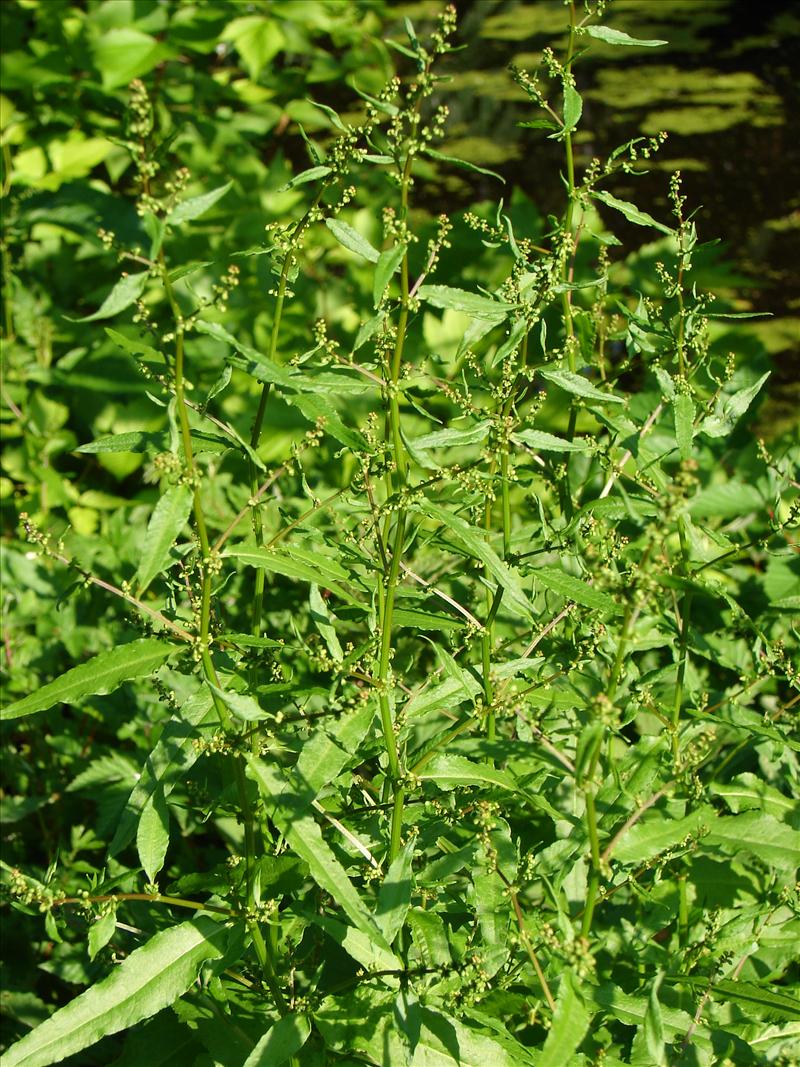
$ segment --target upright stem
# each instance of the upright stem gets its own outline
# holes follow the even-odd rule
[[[569,283],[571,275],[570,264],[573,256],[575,189],[575,173],[572,135],[570,130],[566,130],[564,136],[567,189],[567,203],[564,221],[564,238],[565,244],[561,266],[561,279],[564,286]],[[565,288],[562,294],[562,310],[565,332],[565,345],[569,369],[573,374],[577,370],[575,335],[572,308],[572,293]],[[573,516],[570,476],[570,452],[564,455],[564,476],[561,488],[562,507],[568,520]],[[567,77],[571,76],[575,45],[575,31],[576,23],[575,0],[570,0],[569,11],[570,19],[568,44],[564,67]],[[577,417],[577,410],[573,402],[570,407],[569,419],[566,437],[569,442],[574,439]]]
[[[317,194],[311,206],[298,223],[291,235],[289,248],[283,262],[277,290],[268,355],[270,361],[276,360],[289,273],[295,261],[296,244],[308,223],[312,213],[318,206],[324,191],[324,186]],[[266,573],[259,567],[255,572],[254,589],[251,610],[251,632],[258,637],[261,627]],[[257,450],[259,446],[270,389],[270,382],[263,385],[249,443],[252,449]],[[252,523],[256,547],[263,547],[264,540],[261,507],[256,505],[252,509]],[[257,499],[259,484],[259,474],[254,462],[249,459],[249,470],[251,500]]]
[[[390,691],[393,613],[406,529],[406,509],[401,499],[398,507],[388,571],[379,594],[380,628],[380,641],[378,669],[379,706],[393,799],[389,855],[390,863],[400,851],[405,790],[402,784],[402,775],[391,707]],[[389,368],[387,443],[394,459],[395,477],[387,480],[389,492],[402,492],[406,485],[408,474],[408,461],[402,437],[400,408],[397,386],[400,374],[409,314],[409,278],[408,255],[407,250],[401,265],[401,301],[394,348]],[[401,182],[401,217],[404,222],[408,212],[408,191],[412,159],[409,154],[404,167]]]
[[[184,363],[185,359],[184,324],[170,279],[163,249],[158,256],[165,291],[174,319],[176,335],[174,370],[174,383],[177,415],[184,452],[185,469],[193,491],[193,516],[201,553],[201,602],[197,638],[203,675],[212,686],[219,688],[219,681],[210,651],[210,628],[212,577],[211,548],[202,503],[198,474],[194,456],[185,393]],[[256,852],[253,814],[242,760],[233,756],[234,773],[244,830],[245,867],[247,907],[251,910],[255,903],[254,885]],[[248,920],[248,926],[265,980],[273,995],[279,1011],[286,1012],[286,1007],[275,976],[275,967],[256,921]],[[226,733],[234,735],[236,731],[228,707],[213,688],[212,697],[221,723]]]

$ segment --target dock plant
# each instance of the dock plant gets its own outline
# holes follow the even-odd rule
[[[530,117],[520,125],[532,171],[545,137],[562,149],[562,210],[544,219],[477,162],[449,155],[447,71],[459,38],[454,8],[386,43],[398,71],[337,109],[316,103],[317,132],[298,127],[296,164],[250,205],[235,177],[213,188],[192,174],[154,74],[132,80],[118,141],[132,157],[118,191],[129,213],[119,233],[105,224],[92,247],[107,280],[104,294],[77,302],[68,327],[81,346],[39,359],[13,253],[23,218],[8,214],[5,384],[29,465],[15,483],[20,526],[7,537],[6,795],[13,817],[3,866],[9,940],[27,939],[39,967],[22,986],[7,961],[8,1067],[85,1064],[275,1067],[279,1064],[532,1067],[796,1064],[800,1048],[797,947],[800,942],[798,752],[798,453],[785,438],[765,444],[749,428],[770,369],[737,351],[739,304],[702,286],[710,239],[677,174],[663,176],[663,211],[647,213],[619,192],[646,169],[667,135],[636,138],[602,159],[588,156],[580,61],[593,47],[627,53],[664,44],[606,25],[605,2],[565,3],[565,32],[535,68],[509,71]],[[106,389],[98,350],[123,360],[130,379],[114,423],[80,441],[68,419],[87,378]],[[442,174],[470,172],[495,199],[431,213],[426,188]]]

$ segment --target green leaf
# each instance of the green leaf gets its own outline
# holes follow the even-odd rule
[[[651,1061],[657,1067],[662,1067],[665,1061],[665,1047],[662,1011],[658,996],[662,976],[660,973],[653,982],[648,1000],[648,1006],[644,1024],[644,1035],[646,1047]]]
[[[620,614],[620,609],[612,597],[602,591],[597,590],[581,579],[569,574],[557,567],[546,566],[537,568],[532,571],[533,578],[550,590],[585,607],[614,614]]]
[[[573,85],[568,83],[564,86],[563,119],[564,125],[562,133],[569,132],[575,129],[579,121],[582,114],[583,104],[582,98]]]
[[[620,200],[609,193],[595,190],[589,195],[610,207],[620,212],[628,221],[641,226],[651,227],[668,235],[672,235],[674,231],[659,222],[647,213],[640,210],[632,203]]]
[[[576,980],[570,971],[564,971],[558,994],[555,1013],[540,1056],[537,1062],[537,1067],[561,1067],[568,1063],[582,1041],[588,1028],[592,1013],[587,1006]]]
[[[538,373],[546,380],[571,394],[598,401],[610,403],[625,403],[625,399],[612,393],[598,390],[584,376],[562,369],[551,369],[547,367],[538,368]]]
[[[193,495],[191,488],[185,485],[175,485],[167,490],[159,499],[149,521],[136,578],[139,588],[140,597],[150,584],[165,568],[169,560],[170,550],[187,523],[192,509]]]
[[[416,840],[413,836],[407,842],[390,866],[379,892],[375,913],[375,919],[387,942],[391,945],[404,925],[411,899],[413,880],[412,862],[415,850]]]
[[[124,452],[133,453],[144,453],[148,447],[159,447],[163,440],[162,435],[140,431],[105,436],[75,449],[76,452],[90,454]]]
[[[434,307],[464,312],[476,318],[495,320],[500,323],[514,307],[514,305],[465,290],[441,285],[422,285],[418,291],[419,297]]]
[[[328,784],[332,783],[349,763],[355,760],[358,749],[371,727],[375,716],[374,708],[369,702],[345,714],[334,724],[318,727],[304,743],[296,764],[291,773],[291,779],[299,796],[303,796],[309,803]]]
[[[170,49],[150,35],[132,27],[118,27],[111,29],[100,37],[93,46],[94,62],[102,77],[103,88],[108,91],[114,90],[127,85],[134,79],[147,73],[172,54]]]
[[[719,414],[707,417],[702,424],[701,429],[707,435],[713,437],[725,436],[731,432],[738,421],[748,409],[768,378],[771,372],[767,372],[751,385],[736,392],[726,400]]]
[[[513,791],[517,790],[517,783],[509,772],[497,769],[489,763],[478,763],[458,755],[439,755],[417,772],[419,778],[435,782],[440,788],[448,790],[456,787],[493,786]]]
[[[278,1020],[260,1039],[241,1067],[280,1067],[298,1052],[305,1044],[311,1032],[311,1026],[307,1016],[291,1013]]]
[[[166,723],[159,739],[145,760],[138,780],[134,786],[119,817],[109,849],[109,855],[115,855],[130,842],[135,835],[141,814],[149,798],[159,788],[167,798],[175,786],[184,780],[199,756],[199,749],[192,743],[198,735],[196,728],[210,718],[217,719],[209,689],[205,685],[183,702],[177,715]]]
[[[334,588],[334,583],[349,579],[348,573],[332,558],[321,553],[310,558],[296,549],[280,551],[276,549],[232,549],[222,553],[225,557],[239,560],[246,565],[280,574],[290,578],[316,583],[326,588]]]
[[[356,888],[332,851],[322,837],[318,824],[308,813],[305,800],[291,791],[289,784],[278,769],[249,754],[246,758],[252,774],[264,798],[268,813],[295,853],[308,864],[311,875],[319,886],[333,898],[354,925],[383,951],[392,956],[390,948]],[[395,960],[396,967],[400,967],[399,961]]]
[[[112,908],[99,916],[89,927],[87,937],[87,945],[89,958],[93,961],[101,950],[112,938],[116,929],[116,910]]]
[[[321,594],[318,586],[312,582],[309,597],[309,604],[311,611],[311,616],[334,661],[340,663],[343,659],[343,651],[337,635],[335,618],[332,614]]]
[[[438,913],[431,910],[414,907],[408,911],[408,921],[412,931],[414,942],[426,966],[435,967],[445,967],[450,965],[452,961],[450,949],[443,921]]]
[[[325,222],[327,227],[338,241],[348,250],[375,264],[380,260],[380,253],[356,230],[348,224],[332,218],[327,218]]]
[[[414,439],[412,443],[414,448],[423,450],[427,449],[445,447],[459,447],[482,442],[487,438],[491,429],[490,421],[486,420],[468,429],[461,430],[455,429],[446,429],[426,434]]]
[[[685,460],[691,458],[693,436],[694,404],[691,397],[688,393],[682,392],[676,395],[673,401],[673,411],[676,439],[681,459]]]
[[[177,646],[156,638],[146,638],[134,641],[100,654],[41,687],[34,693],[9,705],[0,712],[0,717],[4,721],[15,719],[49,709],[57,703],[73,704],[85,696],[104,695],[114,691],[125,681],[151,674],[169,656],[177,650]]]
[[[163,866],[170,839],[170,820],[169,811],[163,789],[157,788],[152,793],[143,807],[138,825],[136,842],[139,859],[150,883],[154,883],[158,874]]]
[[[300,185],[305,184],[326,176],[332,173],[332,168],[324,166],[316,166],[306,170],[295,176],[281,187],[277,192],[282,192],[290,190]]]
[[[248,360],[249,364],[243,367],[252,375],[260,380],[265,381],[293,390],[296,386],[290,373],[285,369],[254,348],[241,342],[219,324],[202,321],[196,323],[194,328],[199,332],[224,342],[229,345]]]
[[[420,506],[423,512],[446,526],[469,553],[482,562],[504,591],[509,602],[515,606],[527,617],[536,618],[535,613],[531,604],[522,587],[521,579],[518,573],[499,558],[492,548],[484,540],[483,532],[478,530],[447,509],[427,501]]]
[[[89,322],[111,317],[132,305],[142,295],[150,273],[146,271],[135,274],[129,274],[122,277],[116,284],[97,311],[82,318],[72,318],[65,316],[70,322]]]
[[[274,17],[261,15],[246,15],[231,21],[222,32],[221,40],[234,42],[251,79],[255,81],[263,69],[287,44],[279,24]]]
[[[719,816],[709,823],[709,834],[704,838],[703,846],[716,845],[735,854],[746,851],[760,858],[767,864],[780,870],[791,871],[800,866],[800,832],[764,813],[756,811],[748,811],[737,815]]]
[[[194,982],[204,961],[222,958],[228,937],[227,928],[205,916],[200,916],[158,933],[143,946],[133,951],[107,978],[91,987],[38,1026],[4,1053],[4,1067],[46,1067],[82,1051],[107,1036],[128,1028],[168,1006],[185,993]]]
[[[721,1000],[729,1000],[746,1006],[750,1009],[757,1007],[786,1021],[800,1020],[800,999],[791,995],[788,991],[761,986],[753,982],[725,979],[713,982],[710,986],[707,978],[695,975],[674,975],[666,979],[672,984],[686,985],[704,992],[708,990],[713,998]]]
[[[498,173],[470,162],[447,155],[426,146],[421,149],[421,153],[432,159],[449,164],[468,171],[492,177],[504,183],[505,179]]]
[[[398,244],[380,254],[376,264],[373,287],[373,296],[374,308],[378,308],[382,300],[387,287],[393,275],[399,268],[406,253],[406,245]],[[360,346],[356,343],[356,348]]]
[[[205,194],[185,200],[175,206],[167,217],[168,224],[177,225],[196,219],[204,214],[223,197],[224,197],[233,186],[233,182],[229,182],[224,185]]]
[[[537,451],[576,452],[583,452],[591,450],[591,443],[583,439],[579,439],[570,441],[543,431],[529,430],[522,429],[515,432],[512,436],[514,441],[525,445]]]
[[[268,717],[252,695],[238,693],[221,688],[208,681],[209,687],[223,702],[235,716],[245,722],[252,722],[264,720]]]
[[[630,36],[625,32],[602,25],[586,26],[580,32],[613,46],[644,47],[657,47],[667,45],[669,41],[657,39],[637,39]]]

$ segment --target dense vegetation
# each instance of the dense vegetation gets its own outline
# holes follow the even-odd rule
[[[760,314],[730,291],[706,291],[719,255],[677,174],[662,177],[666,208],[656,216],[625,197],[665,143],[658,130],[595,159],[577,155],[585,111],[580,70],[588,55],[662,48],[604,0],[548,5],[562,20],[537,67],[514,67],[507,86],[528,109],[518,131],[533,166],[558,154],[562,201],[545,216],[518,188],[508,197],[483,158],[457,159],[448,144],[448,68],[460,40],[454,8],[414,23],[376,2],[111,0],[85,4],[19,0],[3,5],[3,391],[4,823],[3,1064],[12,1067],[57,1063],[245,1067],[281,1065],[795,1065],[800,1057],[798,728],[798,443],[794,427],[763,440],[750,429],[771,372],[741,320]],[[447,202],[450,175],[475,179],[476,202],[465,212]]]

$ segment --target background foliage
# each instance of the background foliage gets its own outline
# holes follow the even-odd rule
[[[565,55],[564,4],[475,5],[465,11],[459,38],[472,47],[443,55],[432,107],[450,106],[449,135],[435,150],[505,174],[510,184],[429,154],[416,160],[408,219],[384,164],[349,155],[302,245],[291,242],[325,175],[297,185],[291,179],[322,162],[398,69],[408,80],[416,65],[403,14],[427,40],[437,7],[363,2],[16,2],[2,5],[4,668],[4,874],[15,911],[5,922],[2,1008],[6,1047],[91,986],[95,1017],[85,1029],[61,1015],[58,1056],[85,1063],[174,1064],[335,1063],[788,1063],[797,1055],[797,674],[796,417],[762,416],[761,443],[750,430],[773,355],[792,351],[793,283],[778,254],[774,291],[741,273],[793,236],[792,205],[771,217],[766,245],[724,216],[740,268],[709,243],[681,256],[675,234],[691,235],[663,170],[702,175],[669,141],[639,177],[641,157],[603,189],[662,221],[584,197],[574,281],[594,288],[568,290],[562,136],[518,124],[538,115],[499,59],[534,69],[546,42]],[[575,69],[583,111],[573,142],[579,171],[631,135],[675,128],[684,138],[780,128],[781,93],[733,70],[722,80],[677,69],[728,10],[720,2],[687,20],[676,4],[613,6],[603,22],[640,38],[671,39],[630,72],[628,49],[597,41]],[[188,523],[193,491],[174,398],[174,329],[164,278],[150,273],[164,211],[150,204],[131,152],[131,80],[143,80],[154,106],[155,194],[173,215],[164,245],[177,308],[202,312],[187,340],[189,414],[205,515],[215,538],[243,511],[214,584],[214,666],[236,737],[219,729],[219,699],[198,661],[163,639],[198,625],[201,567]],[[436,269],[411,305],[395,259],[376,288],[376,255],[405,245],[409,223],[412,284],[434,247]],[[407,328],[399,444],[383,431],[392,418],[388,347]],[[250,500],[273,477],[258,513],[279,550],[253,570]],[[380,721],[389,699],[403,772],[402,840],[388,814],[400,790]],[[401,558],[390,663],[378,662],[393,557]],[[255,451],[248,443],[265,376],[274,386]],[[754,306],[788,313],[752,324],[724,317]],[[265,851],[257,863],[244,838],[249,804]],[[250,770],[243,795],[234,784],[245,732]],[[129,996],[132,1031],[115,1037],[112,1022]],[[720,162],[704,179],[713,190],[734,182]],[[785,39],[797,29],[780,11],[767,32]],[[87,661],[87,674],[48,691],[47,683]],[[56,1053],[22,1051],[15,1063],[56,1062]],[[556,77],[552,101],[564,117],[569,106]],[[263,625],[255,591],[267,572]],[[275,311],[285,264],[286,306]],[[274,968],[262,965],[260,928]],[[134,997],[135,974],[151,978]]]

